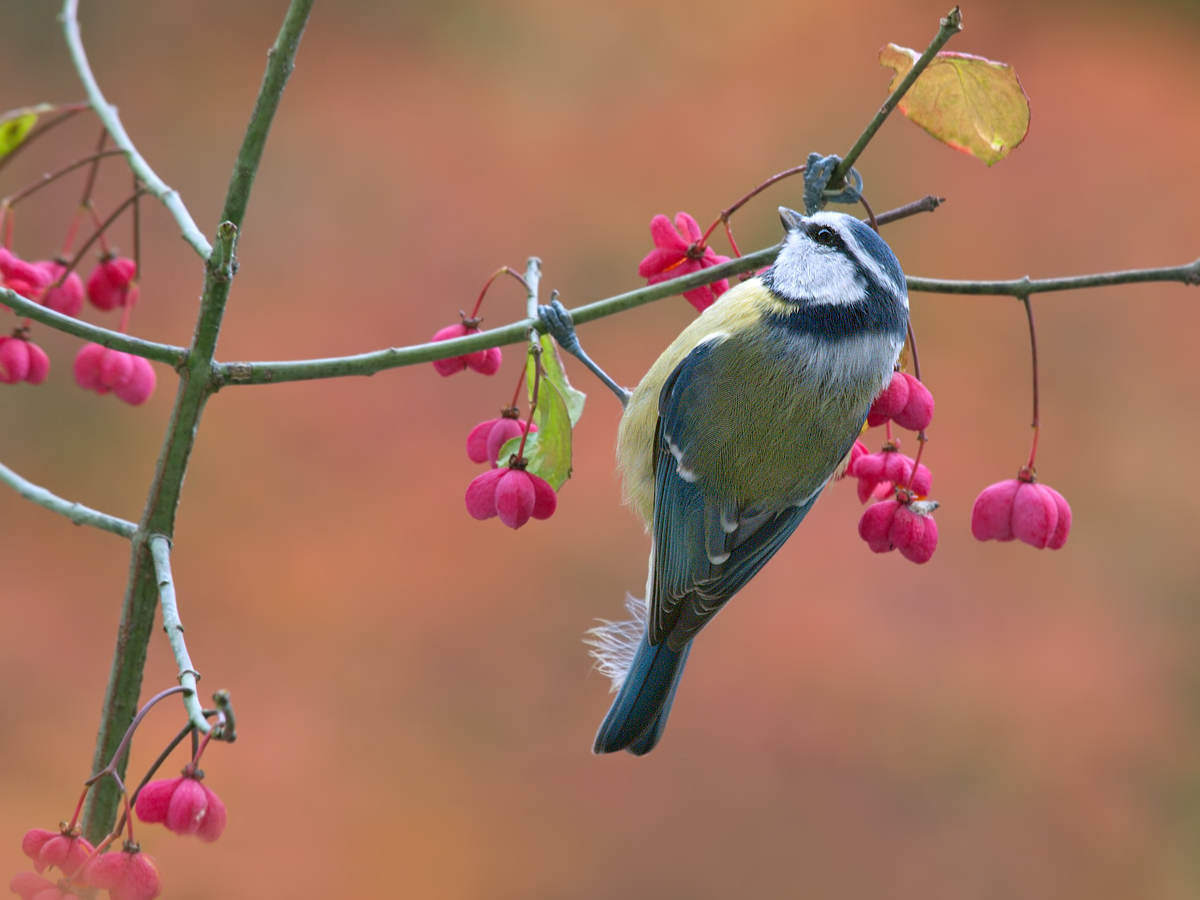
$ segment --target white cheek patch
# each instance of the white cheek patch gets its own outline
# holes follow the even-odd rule
[[[820,304],[850,303],[865,299],[865,285],[851,261],[838,251],[821,247],[796,232],[789,234],[774,270],[774,286],[784,297],[805,299]]]

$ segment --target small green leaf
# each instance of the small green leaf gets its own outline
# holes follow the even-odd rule
[[[1030,112],[1028,99],[1012,66],[976,56],[940,51],[918,78],[897,106],[903,114],[936,138],[951,147],[976,157],[990,166],[1002,159],[1024,140],[1029,128]],[[916,51],[889,43],[880,53],[880,63],[896,72],[889,89],[894,90],[920,56]]]
[[[540,335],[540,341],[543,351],[542,357],[544,372],[543,381],[548,380],[555,385],[566,404],[569,414],[571,426],[575,426],[581,418],[587,394],[574,388],[569,382],[556,344],[549,335]],[[532,381],[528,382],[532,392]]]
[[[538,405],[533,417],[539,431],[527,435],[523,455],[527,462],[526,470],[546,480],[556,492],[571,475],[572,451],[572,425],[567,405],[558,388],[544,375],[540,381]],[[520,436],[505,442],[498,455],[498,459],[504,466],[517,452],[522,440]],[[534,378],[535,358],[530,355],[526,379],[532,384]]]
[[[35,106],[11,110],[0,116],[0,159],[9,154],[22,143],[30,131],[36,124],[41,114],[56,108],[49,104],[43,103]]]

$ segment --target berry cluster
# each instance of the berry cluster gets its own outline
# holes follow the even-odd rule
[[[134,721],[109,765],[87,782],[70,821],[63,821],[56,832],[34,827],[24,835],[20,849],[32,862],[34,871],[20,872],[11,879],[9,889],[24,900],[63,900],[67,898],[95,898],[97,890],[107,890],[110,900],[154,900],[162,891],[162,877],[152,856],[142,852],[133,834],[133,812],[142,823],[162,823],[172,832],[210,842],[219,838],[225,827],[227,815],[223,801],[201,781],[204,776],[197,766],[211,738],[222,726],[224,718],[199,743],[193,739],[194,753],[179,777],[149,781],[163,757],[146,776],[141,786],[125,804],[125,813],[112,832],[96,847],[83,837],[77,822],[90,789],[102,779],[111,777],[124,795],[124,784],[116,774],[115,761],[123,752],[145,712],[162,698],[179,691],[178,687],[153,697]],[[55,882],[45,876],[50,869],[57,869],[60,876]]]
[[[136,302],[139,291],[134,260],[109,253],[103,254],[85,285],[64,259],[29,262],[22,260],[6,248],[0,248],[0,285],[61,314],[76,317],[81,312],[85,298],[100,311],[125,310],[121,325],[122,332],[128,325],[128,312]],[[78,351],[73,368],[75,381],[82,388],[101,394],[111,393],[130,405],[141,405],[152,395],[156,385],[156,375],[149,361],[141,357],[87,343]],[[43,383],[49,372],[50,362],[45,352],[29,338],[31,322],[27,320],[9,336],[0,337],[0,383],[13,384],[23,381],[34,385]]]
[[[892,424],[917,432],[923,450],[925,429],[931,424],[934,408],[933,396],[918,379],[899,370],[875,400],[868,414],[867,427],[885,425],[887,436],[880,451],[872,454],[861,440],[852,448],[845,474],[857,478],[859,502],[879,501],[865,510],[857,530],[873,552],[882,553],[897,550],[907,559],[918,564],[928,562],[936,549],[938,533],[932,514],[939,503],[925,499],[931,490],[931,471],[918,461],[900,452],[900,442],[892,436]]]
[[[548,519],[557,509],[556,487],[530,468],[539,461],[526,456],[526,444],[539,433],[539,425],[533,421],[538,405],[539,390],[558,391],[549,382],[541,358],[544,348],[540,340],[534,340],[530,348],[527,365],[519,377],[511,404],[502,409],[499,417],[481,422],[470,431],[466,443],[467,456],[473,463],[490,465],[490,470],[470,481],[465,496],[466,511],[475,519],[483,520],[498,517],[502,523],[514,529],[522,528],[531,518]],[[436,371],[444,377],[469,369],[485,375],[494,375],[503,361],[499,347],[433,361]],[[486,282],[470,315],[459,312],[463,323],[442,328],[431,339],[436,342],[480,333],[478,313],[489,286],[502,274],[510,274],[529,289],[524,279],[509,267],[501,267]],[[517,402],[528,371],[531,389],[529,418],[522,422]],[[553,430],[560,436],[565,424],[568,447],[571,422],[557,418],[552,420]],[[519,440],[516,446],[505,452],[504,447]],[[556,359],[555,371],[561,373],[561,365]],[[562,385],[567,388],[563,374]]]

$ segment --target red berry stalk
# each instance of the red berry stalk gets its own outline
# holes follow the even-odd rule
[[[994,540],[1004,542],[1016,539],[1040,549],[1059,549],[1067,542],[1072,522],[1072,511],[1064,497],[1052,488],[1038,483],[1035,464],[1040,428],[1038,357],[1035,326],[1030,297],[1022,297],[1029,325],[1033,376],[1033,412],[1031,425],[1033,430],[1030,454],[1027,465],[1018,470],[1017,477],[990,485],[976,498],[972,511],[972,533],[979,541]]]

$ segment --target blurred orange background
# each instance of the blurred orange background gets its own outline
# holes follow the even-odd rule
[[[144,826],[138,836],[163,867],[166,898],[390,896],[441,898],[763,897],[910,898],[1187,898],[1200,896],[1200,555],[1195,447],[1200,446],[1200,292],[1170,283],[1037,296],[1044,426],[1038,471],[1073,504],[1075,529],[1062,552],[974,542],[968,528],[974,494],[1022,465],[1029,443],[1029,353],[1021,307],[1011,299],[912,296],[925,373],[939,405],[929,450],[942,544],[928,566],[870,553],[854,531],[860,510],[849,484],[831,491],[775,560],[699,640],[662,745],[647,758],[591,756],[590,740],[611,699],[579,639],[598,617],[620,617],[624,592],[642,590],[648,542],[611,473],[618,404],[569,359],[574,381],[591,394],[557,515],[516,532],[466,516],[462,492],[478,471],[461,450],[468,430],[509,400],[521,361],[512,347],[498,376],[439,378],[428,365],[360,379],[225,389],[208,405],[182,500],[173,565],[190,647],[207,689],[230,688],[239,714],[239,742],[211,747],[203,767],[230,810],[226,835],[211,847]],[[536,255],[570,307],[635,287],[652,215],[686,209],[704,223],[759,181],[818,152],[845,152],[884,97],[890,74],[875,59],[887,41],[923,49],[946,6],[932,2],[461,2],[317,3],[254,190],[219,358],[304,359],[421,342],[468,305],[493,269]],[[947,205],[885,232],[909,275],[959,278],[1038,277],[1186,263],[1200,255],[1200,16],[1192,4],[969,2],[952,49],[1012,62],[1033,102],[1028,141],[991,171],[894,117],[859,162],[876,211],[936,192]],[[88,768],[129,558],[119,537],[72,525],[1,488],[0,509],[0,873],[25,869],[21,833],[68,818]],[[210,235],[284,2],[84,2],[81,21],[95,71],[140,149]],[[0,388],[0,460],[63,496],[137,520],[174,392],[174,375],[160,365],[158,394],[142,409],[81,392],[69,376],[77,340],[34,326],[54,365],[46,385]],[[0,108],[81,98],[49,1],[0,9]],[[145,204],[144,287],[131,330],[176,345],[189,341],[203,271],[165,211]],[[678,297],[582,328],[583,344],[621,382],[632,385],[694,312]],[[20,209],[14,250],[30,259],[59,247],[80,179],[54,187]],[[3,194],[93,146],[95,122],[82,116],[0,174]],[[786,182],[746,207],[733,223],[743,251],[778,240],[777,205],[801,206],[799,182]],[[143,768],[183,720],[173,702],[151,715],[134,746],[133,772]],[[499,282],[483,308],[493,327],[524,314],[516,284]],[[146,694],[175,681],[167,644],[155,630]],[[101,181],[102,212],[128,191],[128,174],[112,162]]]

